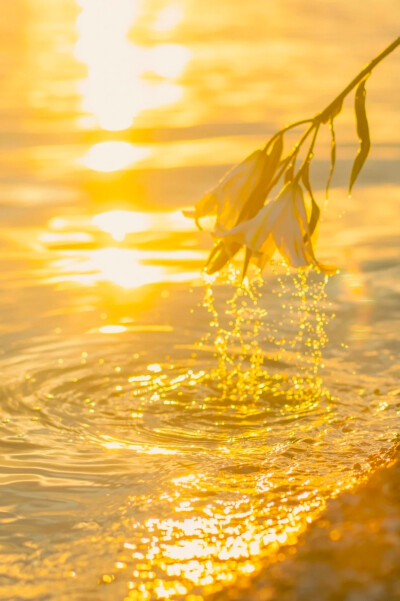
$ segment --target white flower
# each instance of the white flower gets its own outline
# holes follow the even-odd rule
[[[217,220],[215,225],[217,234],[229,230],[239,223],[243,209],[251,197],[256,191],[261,181],[266,161],[268,157],[265,150],[256,150],[241,163],[229,171],[218,183],[215,187],[205,194],[205,196],[196,203],[193,211],[184,211],[185,216],[195,218],[197,222],[201,217],[216,215]]]
[[[267,149],[255,151],[241,163],[227,173],[223,179],[196,204],[193,211],[183,212],[187,216],[193,217],[198,221],[201,217],[216,216],[215,228],[213,234],[216,241],[205,268],[209,274],[217,273],[243,246],[247,249],[244,271],[245,274],[250,257],[262,269],[274,254],[277,249],[289,266],[298,267],[315,265],[326,273],[336,272],[334,268],[323,266],[316,260],[312,245],[306,208],[302,189],[297,179],[292,178],[286,183],[278,196],[264,205],[268,189],[279,166],[282,149],[282,139],[278,138],[268,154]]]
[[[229,243],[235,242],[246,247],[256,258],[259,267],[263,268],[277,250],[289,265],[295,267],[300,267],[312,264],[318,266],[324,273],[332,273],[335,269],[320,264],[315,257],[309,233],[307,215],[302,188],[296,183],[290,182],[284,186],[278,197],[267,204],[252,219],[244,221],[222,236]]]

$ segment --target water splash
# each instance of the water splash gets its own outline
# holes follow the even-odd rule
[[[230,266],[223,276],[204,276],[205,290],[203,305],[210,314],[209,331],[198,345],[200,349],[212,349],[218,365],[213,368],[211,376],[218,384],[222,396],[235,402],[258,401],[261,395],[266,392],[275,396],[284,395],[289,402],[316,400],[326,393],[323,386],[321,371],[323,367],[323,350],[328,341],[326,327],[333,315],[327,299],[326,288],[328,277],[311,268],[294,272],[275,262],[273,268],[274,284],[266,283],[260,274],[250,280],[246,278],[242,283],[239,271]],[[222,285],[225,289],[225,297],[216,298],[216,288]],[[266,285],[270,286],[274,298],[265,299]]]

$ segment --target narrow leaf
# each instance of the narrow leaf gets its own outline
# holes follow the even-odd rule
[[[329,123],[331,135],[331,165],[329,174],[326,187],[326,199],[328,199],[329,193],[329,189],[334,171],[335,167],[336,159],[336,140],[333,121],[335,120],[332,116]]]
[[[317,225],[320,215],[320,209],[314,198],[311,186],[309,173],[309,169],[310,161],[307,161],[302,171],[301,175],[302,181],[310,197],[312,206],[310,221],[308,226],[309,230],[309,236],[311,237],[313,234]]]
[[[366,96],[365,84],[366,80],[363,80],[359,85],[356,91],[355,98],[355,107],[357,132],[360,142],[360,146],[353,165],[349,185],[349,195],[369,153],[370,147],[370,140],[368,123],[365,104]]]

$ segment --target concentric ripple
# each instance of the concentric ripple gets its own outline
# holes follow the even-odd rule
[[[213,370],[178,363],[144,363],[125,352],[99,354],[95,345],[77,358],[73,348],[52,368],[33,371],[3,389],[2,440],[3,455],[1,479],[5,533],[1,549],[9,544],[8,527],[14,532],[13,559],[9,557],[3,595],[12,599],[18,581],[20,599],[45,599],[54,578],[60,588],[58,598],[120,599],[199,599],[239,579],[246,578],[270,561],[275,561],[282,545],[294,545],[298,536],[325,506],[328,499],[353,486],[369,472],[372,464],[385,462],[399,426],[395,394],[360,393],[359,386],[344,383],[326,395],[289,398],[286,383],[264,369],[258,372],[256,397],[240,398],[234,387],[227,391]],[[98,585],[105,585],[99,598]]]

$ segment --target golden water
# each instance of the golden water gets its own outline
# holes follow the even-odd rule
[[[369,59],[394,38],[398,2],[386,0],[375,9],[360,2],[248,2],[242,8],[224,0],[216,6],[195,0],[169,3],[120,0],[16,0],[3,4],[8,18],[1,22],[0,212],[1,277],[0,322],[1,347],[0,598],[70,601],[181,599],[200,601],[220,591],[252,599],[261,573],[265,596],[270,565],[296,561],[299,533],[306,533],[333,498],[348,490],[353,499],[364,499],[354,487],[393,456],[399,428],[399,198],[399,58],[395,54],[370,81],[368,102],[373,145],[371,157],[350,202],[344,190],[356,146],[351,110],[343,114],[337,175],[320,233],[319,257],[342,268],[329,282],[314,272],[288,273],[278,265],[267,269],[265,277],[238,287],[233,270],[226,280],[204,283],[198,275],[210,247],[209,237],[181,215],[232,163],[263,143],[267,135],[285,123],[317,112]],[[331,582],[338,582],[339,569],[332,559],[333,580],[298,593],[298,599],[329,599]],[[322,195],[329,159],[321,154],[312,175]],[[329,541],[337,542],[342,524],[339,509]],[[312,573],[315,566],[307,556],[297,561]],[[343,596],[352,585],[343,577]],[[399,515],[395,503],[384,511]],[[379,585],[389,587],[389,575]]]

